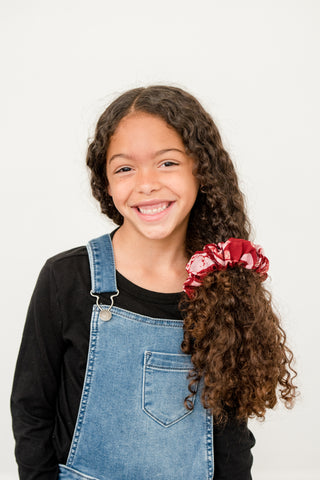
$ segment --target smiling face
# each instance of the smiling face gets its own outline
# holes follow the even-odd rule
[[[185,153],[185,148],[180,135],[161,118],[146,113],[138,112],[127,115],[121,120],[114,134],[111,138],[107,154],[107,163],[108,193],[113,199],[115,206],[124,218],[122,228],[133,239],[138,234],[150,239],[167,239],[178,234],[184,242],[190,212],[197,196],[198,188],[198,182],[193,173],[194,160]]]

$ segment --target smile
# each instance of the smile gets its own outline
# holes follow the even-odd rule
[[[156,222],[160,221],[168,215],[172,208],[175,202],[173,201],[165,201],[163,202],[156,202],[149,204],[140,205],[138,204],[133,207],[137,214],[140,219],[147,222]]]
[[[164,203],[163,203],[157,206],[151,206],[137,207],[140,213],[144,214],[145,215],[154,215],[161,212],[165,210],[169,207],[170,203],[168,202]]]

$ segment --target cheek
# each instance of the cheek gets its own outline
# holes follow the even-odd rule
[[[189,177],[188,188],[189,191],[191,196],[197,196],[197,195],[199,188],[199,183],[197,179],[193,176],[191,177]]]
[[[108,178],[110,178],[107,174],[107,192],[109,196],[113,197],[117,195],[117,183],[116,185],[111,177],[111,182]]]
[[[117,209],[119,212],[127,200],[127,190],[121,182],[113,182],[111,181],[107,186],[107,190],[108,194],[112,199],[112,201],[114,205]]]

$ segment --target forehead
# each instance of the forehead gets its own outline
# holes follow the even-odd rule
[[[128,115],[121,120],[110,140],[109,148],[123,144],[124,145],[138,146],[142,142],[146,144],[156,143],[157,144],[170,142],[179,146],[183,146],[182,138],[176,130],[165,122],[165,120],[157,116],[142,112],[135,112]]]

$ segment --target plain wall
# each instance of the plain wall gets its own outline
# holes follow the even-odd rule
[[[320,3],[312,0],[243,1],[189,0],[136,1],[68,0],[42,1],[2,0],[0,4],[1,66],[1,224],[2,259],[1,292],[2,331],[1,342],[1,417],[0,480],[17,479],[9,404],[13,373],[28,304],[39,271],[46,259],[56,253],[80,245],[112,228],[91,196],[85,162],[87,139],[92,134],[97,118],[111,100],[122,91],[138,86],[161,83],[178,85],[196,95],[215,120],[239,174],[240,184],[246,196],[249,214],[254,228],[253,240],[262,246],[270,261],[270,277],[267,282],[274,295],[274,305],[281,314],[289,343],[296,355],[301,395],[295,408],[289,412],[281,405],[267,415],[265,423],[249,422],[258,444],[253,449],[254,460],[253,475],[254,480],[315,480],[320,478],[319,457],[320,452],[319,437],[320,423],[318,411],[319,381],[318,343],[319,329],[318,295],[319,183],[319,24]]]

